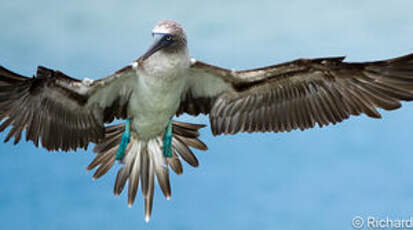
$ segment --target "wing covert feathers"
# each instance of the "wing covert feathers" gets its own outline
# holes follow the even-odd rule
[[[86,149],[90,142],[98,142],[104,138],[104,123],[112,122],[116,118],[125,118],[127,113],[127,107],[132,88],[125,81],[133,80],[133,73],[116,74],[96,81],[86,79],[82,81],[69,77],[61,72],[48,69],[44,67],[38,67],[36,75],[31,79],[12,72],[0,66],[0,132],[11,126],[11,128],[5,140],[6,142],[13,136],[15,145],[21,140],[22,132],[26,130],[26,140],[30,140],[37,146],[41,145],[49,151],[61,150],[66,151],[75,150],[80,147]]]
[[[214,135],[225,134],[234,134],[240,132],[282,132],[298,129],[302,130],[313,128],[316,124],[320,127],[341,122],[353,115],[365,114],[373,118],[381,118],[381,114],[376,109],[380,108],[386,110],[393,110],[401,107],[401,101],[413,101],[413,54],[402,57],[383,61],[358,63],[349,63],[343,62],[343,58],[307,59],[299,60],[280,65],[253,70],[236,72],[239,81],[233,83],[233,90],[224,92],[217,97],[209,113],[212,131]]]
[[[103,123],[101,118],[97,116],[98,112],[93,108],[87,110],[84,108],[87,98],[82,92],[88,87],[77,80],[69,77],[61,72],[52,70],[42,67],[38,67],[36,77],[28,78],[14,73],[0,66],[0,123],[0,132],[4,131],[7,127],[12,126],[5,140],[6,143],[12,136],[16,145],[21,139],[23,130],[26,130],[26,140],[31,140],[37,147],[40,144],[48,150],[61,150],[65,151],[74,150],[79,147],[86,149],[90,141],[97,142],[102,138],[104,134]]]

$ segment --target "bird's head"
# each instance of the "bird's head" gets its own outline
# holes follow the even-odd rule
[[[186,35],[182,26],[178,23],[174,21],[170,20],[163,20],[156,25],[152,30],[152,34],[154,41],[150,48],[148,50],[142,57],[143,60],[147,59],[153,54],[159,51],[169,53],[179,52],[180,51],[186,49],[187,43]]]

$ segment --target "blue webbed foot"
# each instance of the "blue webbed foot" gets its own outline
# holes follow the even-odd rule
[[[125,122],[125,130],[122,136],[121,142],[118,148],[117,155],[116,153],[115,159],[117,160],[121,160],[124,158],[125,154],[126,148],[130,140],[130,123],[129,119],[126,119]]]
[[[165,157],[172,157],[172,118],[171,118],[168,123],[168,125],[163,137],[163,153]]]

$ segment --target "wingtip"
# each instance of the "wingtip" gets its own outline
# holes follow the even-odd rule
[[[199,150],[206,151],[208,150],[208,148],[206,144],[202,143],[203,145],[200,146]]]
[[[197,168],[199,167],[199,161],[197,160],[192,166],[191,164],[192,167]]]
[[[149,215],[145,215],[145,222],[148,223],[149,223],[150,219],[150,216]]]

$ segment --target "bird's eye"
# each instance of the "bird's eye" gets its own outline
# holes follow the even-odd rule
[[[167,37],[166,35],[166,40],[170,41],[171,39],[172,41],[172,36],[168,35]]]

